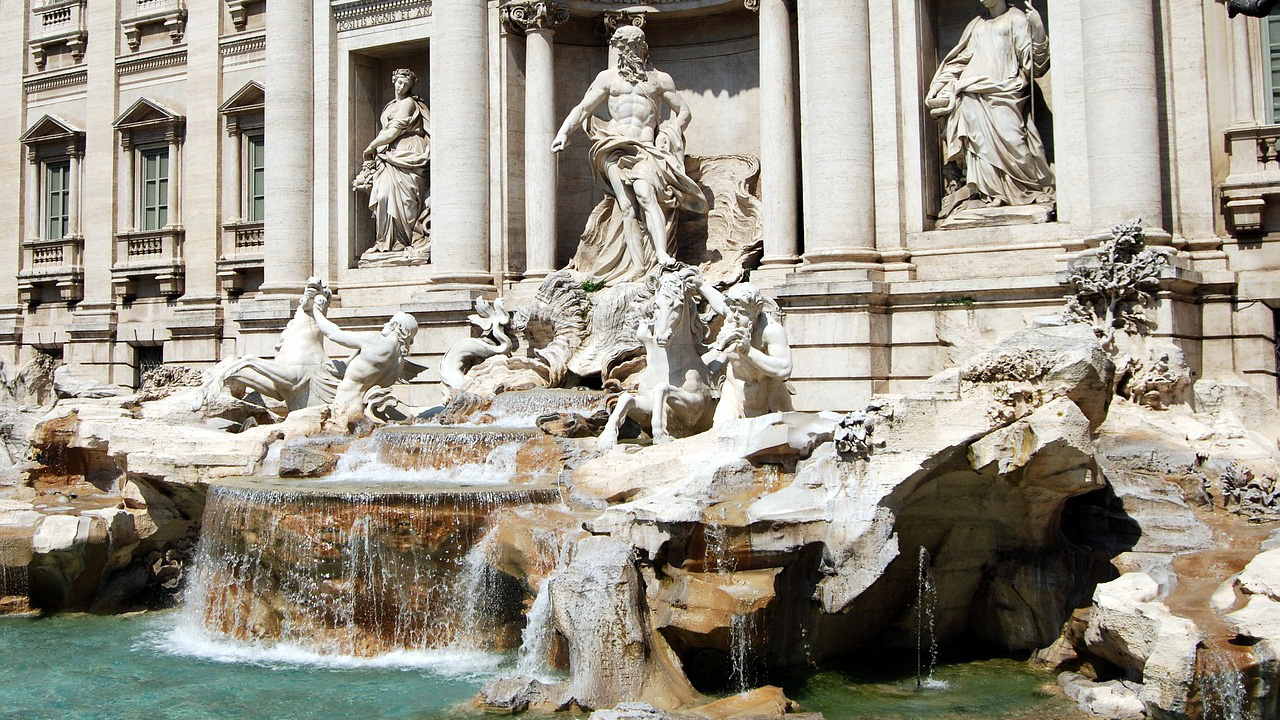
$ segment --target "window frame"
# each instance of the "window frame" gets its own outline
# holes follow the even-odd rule
[[[265,184],[266,165],[265,152],[265,132],[243,133],[245,148],[245,166],[243,174],[244,221],[254,223],[264,222],[266,201]],[[255,165],[255,147],[259,162]]]
[[[39,211],[41,223],[41,238],[45,240],[57,240],[67,238],[71,233],[71,204],[72,198],[71,185],[74,181],[71,171],[70,157],[41,158],[40,164],[41,168],[40,206]],[[55,218],[53,214],[54,196],[55,191],[59,197],[60,211],[56,219],[61,227],[61,233],[54,233],[53,228]],[[53,176],[55,170],[61,171],[61,184],[57,191],[53,190]]]
[[[134,211],[137,219],[136,226],[140,232],[154,232],[163,230],[171,226],[171,210],[168,205],[169,191],[169,183],[173,181],[171,176],[172,162],[167,144],[147,144],[135,148],[137,162],[134,181],[136,185],[136,199]],[[162,177],[148,178],[148,161],[152,157],[163,159],[164,172]],[[155,182],[156,193],[155,206],[149,206],[147,199],[148,184]],[[155,210],[156,218],[156,226],[149,226],[147,219],[147,212]]]

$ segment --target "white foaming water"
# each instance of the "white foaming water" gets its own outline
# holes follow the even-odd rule
[[[522,642],[518,652],[517,674],[531,676],[544,682],[554,680],[554,674],[548,662],[548,656],[553,638],[552,617],[552,607],[549,590],[554,573],[544,580],[526,617],[526,625],[522,632]]]
[[[420,483],[430,485],[502,485],[510,483],[516,472],[516,457],[522,446],[522,442],[516,441],[499,445],[489,452],[483,464],[468,463],[446,468],[430,468],[408,469],[391,465],[381,460],[379,446],[374,438],[366,438],[352,445],[341,457],[333,473],[314,482],[377,482]]]
[[[332,669],[381,669],[428,670],[443,676],[464,678],[485,677],[492,675],[508,660],[507,656],[464,648],[449,647],[436,649],[398,650],[368,657],[320,652],[315,648],[284,642],[247,642],[210,634],[202,628],[179,619],[167,628],[159,628],[143,636],[135,647],[177,656],[192,657],[213,662],[231,664],[248,664],[277,669],[304,667]]]

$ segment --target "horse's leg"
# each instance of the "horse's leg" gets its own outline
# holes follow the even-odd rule
[[[220,393],[227,380],[240,371],[244,366],[246,361],[254,358],[250,356],[236,359],[225,360],[214,367],[211,372],[209,378],[200,388],[196,399],[193,403],[192,410],[197,411],[210,402]]]
[[[602,451],[612,449],[616,444],[620,427],[635,403],[635,396],[625,392],[620,395],[605,427],[598,439],[598,449]]]
[[[290,372],[273,361],[248,357],[235,374],[228,378],[240,382],[266,396],[287,404],[295,391],[299,381],[295,374]]]
[[[672,389],[671,385],[664,383],[660,383],[653,388],[651,392],[652,417],[651,432],[654,444],[669,442],[673,439],[668,430],[668,396]]]

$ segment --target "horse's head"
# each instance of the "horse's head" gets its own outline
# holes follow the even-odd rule
[[[657,346],[665,348],[678,339],[677,332],[683,328],[687,330],[689,317],[695,313],[694,307],[698,283],[698,272],[695,268],[684,267],[677,270],[663,272],[659,278],[653,301],[653,336]]]

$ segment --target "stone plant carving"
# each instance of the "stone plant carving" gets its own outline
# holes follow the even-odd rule
[[[428,176],[430,153],[430,112],[424,100],[410,93],[418,78],[411,70],[397,69],[392,76],[395,97],[384,107],[380,119],[381,129],[364,151],[365,162],[353,183],[353,189],[368,194],[368,206],[375,223],[375,242],[359,261],[362,267],[370,266],[424,263],[430,258],[429,222],[431,206],[428,189]]]
[[[461,341],[451,347],[441,362],[440,371],[442,382],[453,391],[461,390],[466,384],[466,372],[474,365],[490,357],[508,354],[513,348],[515,343],[505,330],[511,319],[500,297],[491,304],[483,298],[476,298],[473,305],[476,312],[468,317],[469,322],[481,330],[481,337]]]
[[[837,451],[842,459],[847,461],[868,460],[878,447],[883,447],[885,442],[874,440],[875,427],[892,418],[892,413],[885,411],[883,406],[878,403],[870,403],[866,409],[849,413],[841,420],[835,429],[833,440]]]
[[[226,387],[238,398],[251,390],[285,405],[288,411],[331,402],[341,374],[330,361],[323,347],[323,334],[317,324],[312,310],[319,309],[321,316],[331,299],[331,293],[323,279],[312,277],[303,293],[297,311],[282,333],[273,360],[247,356],[227,359],[213,368],[197,396],[193,409],[198,410],[206,406]]]
[[[1044,353],[1033,349],[1020,349],[1011,353],[981,358],[961,370],[961,377],[964,381],[972,383],[1033,382],[1043,377],[1050,369],[1048,359]]]
[[[1103,242],[1096,251],[1085,253],[1070,262],[1068,280],[1075,293],[1068,298],[1067,320],[1090,323],[1109,351],[1114,349],[1114,336],[1117,330],[1137,334],[1146,334],[1155,325],[1146,318],[1144,306],[1153,302],[1162,269],[1167,263],[1166,256],[1145,246],[1140,220],[1112,228],[1112,238]]]
[[[1027,214],[1007,213],[1000,221],[1046,221],[1054,201],[1054,183],[1044,146],[1030,109],[1035,78],[1045,75],[1049,66],[1049,45],[1041,16],[1029,0],[1024,0],[1024,8],[1010,7],[1006,0],[981,0],[990,16],[977,16],[966,28],[955,48],[944,58],[933,79],[924,104],[942,126],[943,162],[947,185],[941,209],[939,227],[980,222],[985,211],[1001,206],[1024,207],[1039,206]]]
[[[650,427],[655,442],[671,441],[673,435],[686,436],[703,432],[711,427],[714,405],[712,399],[712,371],[703,360],[701,342],[707,329],[697,310],[702,279],[695,268],[673,267],[662,270],[652,304],[652,317],[641,323],[637,336],[645,348],[646,367],[641,375],[636,393],[622,393],[599,441],[600,450],[609,449],[616,444],[619,428],[628,417]]]
[[[580,265],[575,268],[602,282],[639,280],[657,266],[673,263],[674,233],[679,209],[703,213],[709,209],[702,190],[685,171],[683,134],[692,116],[670,76],[648,65],[648,47],[643,30],[630,24],[619,26],[610,39],[611,46],[617,50],[617,67],[602,71],[561,126],[550,150],[557,153],[567,148],[570,133],[579,125],[592,141],[589,158],[596,185],[614,200],[606,216],[594,219],[602,228],[590,265]],[[607,101],[610,120],[601,123],[592,113]],[[671,119],[662,123],[660,112],[664,104],[671,109]]]
[[[1118,393],[1138,404],[1158,410],[1163,410],[1181,401],[1191,383],[1191,374],[1180,350],[1174,346],[1150,351],[1146,359],[1126,358],[1125,365],[1118,373]]]
[[[1280,513],[1280,487],[1274,475],[1266,474],[1259,478],[1254,475],[1253,471],[1233,461],[1222,472],[1220,477],[1221,495],[1221,504],[1224,509],[1229,509],[1239,514],[1254,515]]]

